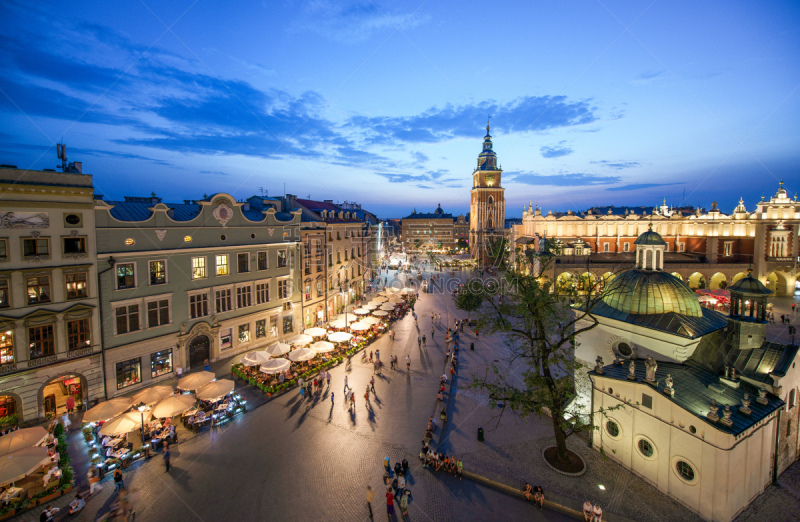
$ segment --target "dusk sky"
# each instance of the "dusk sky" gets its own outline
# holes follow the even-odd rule
[[[506,217],[518,217],[529,200],[546,210],[584,209],[594,205],[653,205],[661,202],[707,206],[717,199],[723,212],[731,212],[741,195],[751,211],[761,195],[773,196],[782,177],[791,196],[800,190],[800,7],[797,1],[741,2],[644,1],[380,2],[314,1],[213,2],[198,0],[165,2],[3,2],[0,11],[0,163],[35,169],[56,167],[56,142],[65,142],[70,161],[80,161],[107,200],[155,192],[167,201],[202,198],[204,193],[227,192],[241,199],[266,191],[322,199],[355,201],[383,217],[402,217],[414,209],[431,212],[439,204],[453,214],[468,212],[471,175],[480,152],[488,114],[506,189]]]

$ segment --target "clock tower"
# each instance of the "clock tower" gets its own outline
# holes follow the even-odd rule
[[[493,150],[489,124],[487,122],[487,133],[484,138],[483,149],[478,158],[477,166],[473,173],[473,186],[471,192],[470,219],[470,250],[472,257],[483,263],[488,258],[487,248],[491,241],[503,238],[505,219],[504,196],[504,189],[501,185],[502,169],[498,167],[496,154]]]

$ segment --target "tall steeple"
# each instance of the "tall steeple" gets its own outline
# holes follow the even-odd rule
[[[483,149],[478,158],[477,170],[497,170],[497,159],[496,154],[493,150],[492,137],[490,133],[490,125],[487,121],[486,134],[484,138]]]

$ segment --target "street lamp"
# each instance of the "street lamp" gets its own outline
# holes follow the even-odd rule
[[[141,423],[142,429],[141,427],[142,443],[142,448],[144,448],[145,443],[144,420],[143,414],[146,409],[147,409],[147,405],[143,402],[141,402],[137,407],[138,411],[140,412],[141,418]]]

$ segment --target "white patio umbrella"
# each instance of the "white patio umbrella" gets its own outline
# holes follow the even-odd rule
[[[303,361],[307,361],[313,359],[317,354],[317,352],[309,348],[300,348],[289,353],[289,359],[296,362]]]
[[[45,461],[49,461],[48,450],[46,447],[28,447],[0,457],[0,485],[4,485],[23,479],[27,476],[35,472]]]
[[[345,332],[335,332],[328,335],[328,340],[334,342],[344,342],[348,341],[353,338],[352,334]]]
[[[382,305],[381,305],[380,309],[382,310],[389,311],[393,310],[396,306],[395,304],[390,303],[386,303]]]
[[[152,417],[151,411],[146,411],[142,412],[136,411],[131,411],[117,417],[105,423],[101,428],[99,433],[102,435],[114,436],[121,435],[134,431],[142,427],[142,418],[144,418],[144,422],[148,422]]]
[[[312,327],[314,328],[309,328],[303,331],[304,334],[309,335],[313,337],[322,337],[326,335],[328,331],[324,328],[316,327]]]
[[[136,394],[132,398],[132,403],[135,404],[144,403],[147,405],[154,404],[163,399],[175,393],[171,386],[166,386],[162,385],[160,386],[152,386]]]
[[[360,308],[353,311],[353,313],[357,315],[366,315],[370,313],[370,309]]]
[[[338,319],[330,322],[329,325],[332,328],[340,329],[341,328],[346,328],[348,323],[343,320],[344,319],[338,320]]]
[[[157,418],[172,417],[182,413],[190,409],[195,405],[196,401],[194,394],[183,394],[177,395],[173,394],[172,396],[164,399],[157,404],[151,410],[151,414]]]
[[[373,325],[378,324],[382,321],[376,317],[369,316],[364,318],[360,321],[358,322],[365,324]]]
[[[278,342],[265,349],[265,352],[272,356],[278,356],[287,353],[291,350],[291,346],[285,343]]]
[[[0,456],[12,453],[25,448],[34,446],[43,440],[48,434],[47,430],[42,427],[38,426],[36,427],[26,428],[17,430],[0,437]]]
[[[309,344],[313,342],[313,338],[309,335],[301,334],[287,341],[291,344],[303,346]]]
[[[83,422],[92,422],[105,421],[114,417],[128,410],[132,405],[132,399],[129,397],[118,397],[100,403],[86,412],[83,417]]]
[[[404,288],[401,292],[404,294],[415,294],[416,292],[416,290],[412,288]]]
[[[332,342],[324,341],[318,341],[314,343],[309,347],[318,353],[322,353],[327,352],[333,350],[335,346]]]
[[[350,325],[350,329],[354,331],[363,331],[368,330],[370,329],[370,325],[361,322],[357,322]]]
[[[373,300],[379,303],[384,303],[389,300],[388,299],[388,298],[380,296],[378,297],[377,297]]]
[[[231,393],[234,389],[234,381],[227,379],[221,379],[207,384],[198,390],[196,394],[197,398],[202,400],[213,401],[217,400]]]
[[[382,310],[380,310],[373,312],[374,317],[375,316],[382,317],[388,316],[390,314],[386,311]]]
[[[401,298],[394,296],[391,298],[390,298],[388,302],[384,304],[392,304],[396,305],[401,303],[403,302],[402,298]]]
[[[379,307],[379,304],[367,304],[361,307],[364,309],[369,310],[373,310]]]
[[[242,363],[246,366],[257,366],[267,361],[271,358],[271,355],[264,350],[247,353],[242,359]]]
[[[177,387],[182,390],[196,390],[215,379],[215,374],[207,371],[199,371],[201,372],[192,373],[179,380]]]
[[[260,371],[266,374],[277,374],[282,372],[286,370],[290,367],[290,361],[286,359],[282,358],[274,358],[261,365]]]
[[[338,315],[333,319],[338,320],[344,320],[348,322],[355,322],[357,319],[353,313],[351,312],[346,313],[348,314],[340,314]]]

